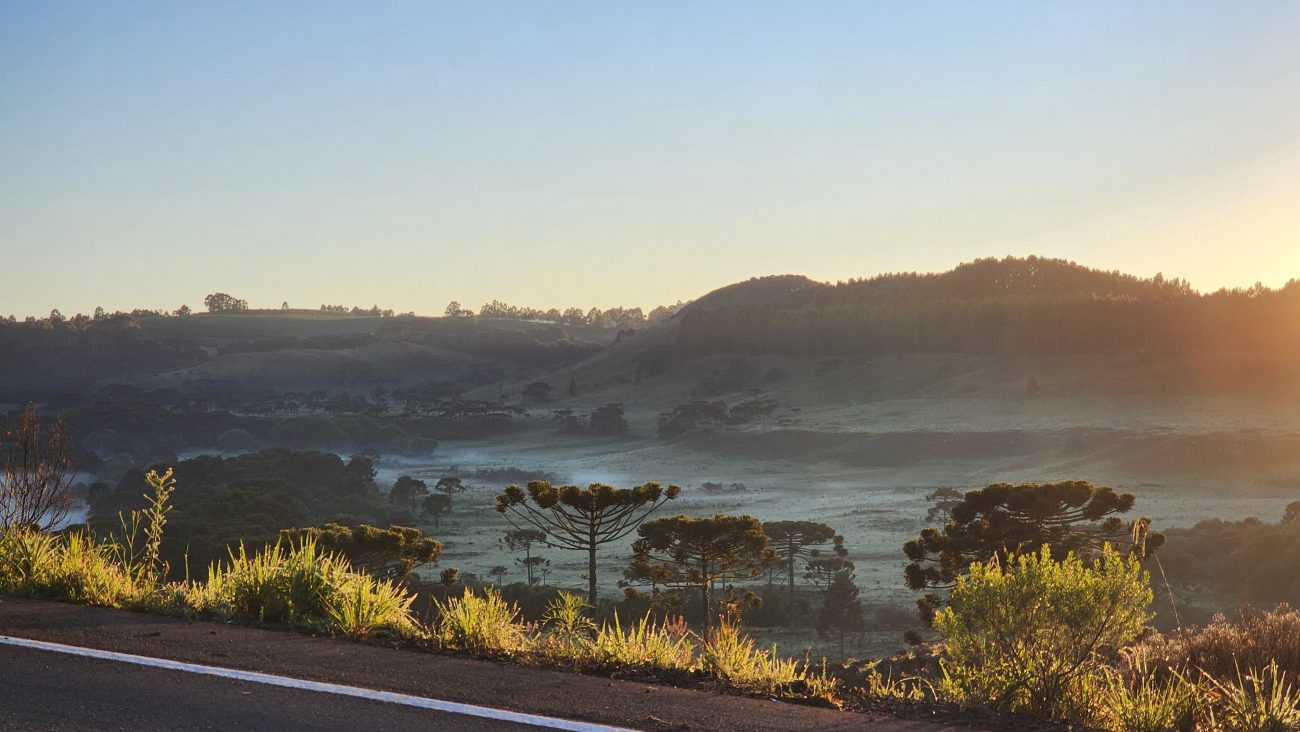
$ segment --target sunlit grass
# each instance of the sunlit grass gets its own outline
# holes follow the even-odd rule
[[[433,636],[442,648],[498,655],[518,653],[530,649],[530,640],[525,628],[519,621],[519,611],[517,607],[505,601],[496,589],[488,587],[480,597],[467,588],[462,596],[450,598],[444,603],[435,601],[438,617],[433,628]]]
[[[55,535],[26,530],[13,530],[0,537],[0,592],[19,596],[72,602],[109,607],[135,606],[147,595],[150,587],[137,582],[116,562],[108,548],[94,542],[89,535],[79,532]]]
[[[602,626],[595,640],[594,648],[597,659],[605,664],[650,667],[658,669],[688,671],[697,667],[696,648],[684,624],[654,623],[648,614],[625,630],[616,612],[613,621]]]
[[[1274,661],[1265,668],[1243,674],[1238,670],[1236,683],[1212,682],[1221,695],[1216,716],[1221,729],[1237,732],[1294,732],[1300,729],[1300,689]]]
[[[396,585],[354,570],[345,558],[320,550],[314,540],[308,539],[296,544],[278,542],[252,554],[241,544],[237,552],[232,550],[228,561],[212,564],[207,583],[193,583],[189,589],[189,599],[195,610],[233,619],[285,623],[340,633],[356,639],[382,629],[403,636],[417,636],[421,632],[410,611],[414,598],[410,593]]]

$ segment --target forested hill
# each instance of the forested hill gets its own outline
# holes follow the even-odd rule
[[[678,350],[691,354],[724,352],[838,355],[867,355],[947,352],[985,354],[1065,354],[1121,352],[1252,352],[1290,358],[1300,357],[1300,282],[1294,280],[1278,290],[1260,287],[1201,294],[1179,279],[1147,278],[1092,269],[1064,260],[1033,258],[982,259],[939,274],[892,274],[830,285],[790,276],[761,278],[723,288],[689,305],[674,320]]]

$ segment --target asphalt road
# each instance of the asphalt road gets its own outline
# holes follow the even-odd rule
[[[420,709],[395,704],[139,666],[0,645],[0,730],[242,730],[246,732],[265,730],[382,730],[403,731],[457,730],[491,732],[537,731],[536,727]]]

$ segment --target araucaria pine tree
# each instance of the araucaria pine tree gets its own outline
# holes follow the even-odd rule
[[[622,539],[634,531],[652,513],[666,502],[680,495],[680,487],[673,484],[664,489],[657,481],[625,489],[597,483],[584,488],[574,485],[556,487],[547,481],[531,481],[525,489],[517,485],[508,486],[496,499],[495,509],[507,518],[516,529],[530,526],[547,534],[549,544],[558,548],[588,552],[588,603],[595,605],[597,601],[597,572],[596,557],[599,546]]]
[[[833,529],[825,524],[809,521],[777,521],[765,523],[763,528],[769,540],[769,544],[784,567],[788,583],[787,611],[787,624],[792,628],[796,611],[794,601],[796,563],[802,560],[820,556],[823,549],[828,549],[838,556],[844,557],[848,553],[843,544],[844,538]]]
[[[769,547],[762,522],[753,517],[718,514],[708,518],[697,518],[681,515],[648,521],[639,527],[640,538],[633,544],[634,556],[626,575],[632,581],[647,581],[681,589],[698,588],[701,593],[705,630],[711,627],[713,611],[712,585],[718,582],[752,579],[761,575],[777,557]]]

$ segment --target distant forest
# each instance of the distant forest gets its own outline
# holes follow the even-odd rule
[[[722,289],[689,306],[678,318],[677,346],[688,354],[727,352],[770,354],[867,355],[927,353],[1016,354],[1038,355],[1131,352],[1241,351],[1290,356],[1300,355],[1300,280],[1275,289],[1260,286],[1201,294],[1180,279],[1148,278],[1092,269],[1062,259],[1027,258],[981,259],[940,274],[892,274],[829,285],[797,277],[762,278]]]

